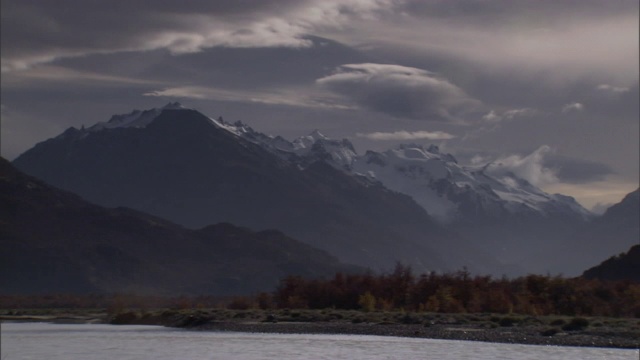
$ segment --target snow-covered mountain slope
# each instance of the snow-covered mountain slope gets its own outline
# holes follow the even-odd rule
[[[323,160],[340,169],[349,170],[351,165],[356,159],[357,155],[351,142],[346,139],[340,140],[331,139],[325,136],[317,130],[315,130],[308,135],[295,139],[292,144],[295,153],[302,158],[306,158],[312,161]]]
[[[461,181],[471,182],[462,170],[453,157],[440,155],[437,148],[433,146],[428,148],[415,145],[402,145],[397,148],[381,152],[368,151],[364,156],[358,158],[352,165],[353,171],[380,182],[390,189],[412,196],[416,202],[441,221],[452,216],[457,208],[455,203],[438,191],[437,185],[440,180],[450,179],[455,176]]]
[[[572,236],[576,229],[586,224],[592,215],[571,197],[558,194],[549,194],[525,180],[493,163],[482,166],[462,166],[452,155],[440,152],[437,146],[425,146],[413,144],[402,145],[383,152],[368,151],[362,156],[357,155],[348,140],[338,141],[329,139],[316,132],[279,148],[282,154],[290,154],[289,159],[305,165],[320,159],[355,177],[365,179],[370,183],[379,183],[389,189],[409,196],[439,222],[479,245],[503,261],[514,266],[510,273],[527,272],[576,274],[582,270],[577,262],[570,264],[566,262],[566,253],[576,246]]]
[[[352,144],[347,139],[337,140],[328,138],[317,130],[312,131],[309,135],[302,136],[292,141],[288,141],[280,136],[270,136],[256,131],[247,125],[240,122],[236,122],[232,124],[226,123],[222,119],[212,120],[217,126],[258,145],[288,161],[293,162],[304,167],[316,161],[321,160],[341,170],[349,170],[352,163],[356,160],[357,156],[356,152]]]
[[[443,222],[450,222],[462,217],[477,216],[498,218],[510,214],[549,216],[558,213],[587,218],[590,213],[576,202],[572,197],[548,194],[512,173],[507,172],[495,177],[492,173],[493,164],[471,167],[461,166],[452,155],[441,153],[437,146],[432,145],[428,147],[414,144],[408,144],[383,152],[367,152],[363,157],[358,157],[351,167],[356,172],[377,180],[390,189],[412,196],[420,205]]]
[[[161,114],[162,110],[169,110],[186,109],[180,103],[176,102],[174,103],[170,103],[161,108],[155,108],[143,111],[135,110],[128,114],[116,115],[112,116],[110,120],[106,122],[100,122],[87,129],[93,132],[105,129],[122,128],[132,127],[137,128],[141,128],[145,127]]]

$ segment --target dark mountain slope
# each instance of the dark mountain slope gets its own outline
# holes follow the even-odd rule
[[[593,278],[604,280],[630,280],[640,282],[640,245],[636,245],[631,247],[628,252],[612,257],[598,265],[585,271],[583,277],[592,279]]]
[[[123,292],[169,294],[233,294],[272,290],[283,276],[294,274],[310,277],[331,276],[337,271],[359,271],[357,267],[344,265],[326,253],[291,239],[277,231],[255,232],[227,224],[212,225],[199,230],[189,230],[162,219],[125,208],[108,209],[88,203],[76,195],[49,186],[16,170],[5,159],[0,159],[0,290],[3,294],[69,292]]]
[[[621,202],[610,207],[606,211],[602,216],[599,221],[608,223],[611,227],[622,227],[637,235],[638,231],[638,224],[640,221],[640,188],[626,195],[621,201]]]
[[[621,200],[621,202],[612,206],[601,216],[594,219],[576,232],[573,236],[574,243],[573,247],[567,250],[576,249],[583,254],[589,254],[580,258],[570,257],[566,261],[574,261],[581,260],[579,264],[584,269],[596,264],[605,258],[619,254],[626,251],[632,246],[640,244],[640,189],[630,193]]]
[[[451,270],[466,265],[475,270],[485,266],[484,270],[495,270],[495,261],[488,258],[478,261],[480,252],[439,226],[409,197],[345,174],[321,162],[303,169],[222,128],[197,111],[186,109],[164,109],[151,123],[142,128],[131,127],[107,129],[96,131],[71,129],[59,136],[39,144],[16,159],[14,165],[24,171],[59,187],[76,193],[93,202],[106,206],[127,206],[162,217],[192,228],[200,227],[210,223],[227,222],[255,229],[276,228],[300,240],[335,254],[343,261],[376,268],[391,268],[397,260],[412,265],[418,270]]]

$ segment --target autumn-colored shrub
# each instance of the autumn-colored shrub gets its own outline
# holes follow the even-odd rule
[[[521,314],[535,316],[546,315],[640,317],[640,284],[627,281],[612,282],[579,278],[565,278],[557,276],[530,275],[513,279],[502,278],[494,279],[489,276],[472,276],[465,270],[447,274],[428,273],[415,276],[409,267],[398,264],[392,273],[379,275],[367,274],[337,274],[330,280],[308,280],[298,277],[286,277],[273,295],[275,306],[279,308],[303,308],[318,309],[329,308],[371,311],[378,310],[400,310],[416,312]],[[552,325],[566,325],[560,322]]]

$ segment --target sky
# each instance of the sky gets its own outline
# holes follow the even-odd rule
[[[293,139],[317,129],[328,137],[349,139],[361,155],[367,150],[381,151],[404,143],[435,144],[465,164],[499,163],[548,192],[572,195],[586,207],[599,213],[639,186],[639,7],[637,0],[188,0],[121,0],[1,0],[1,155],[9,160],[69,127],[89,126],[117,114],[163,106],[174,101],[229,122],[241,121],[261,132]]]

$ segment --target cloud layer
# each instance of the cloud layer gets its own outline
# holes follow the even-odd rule
[[[462,115],[472,111],[480,106],[479,101],[471,98],[460,88],[443,78],[426,70],[405,66],[385,64],[363,63],[365,64],[346,64],[338,68],[335,73],[317,80],[318,84],[327,89],[343,96],[362,108],[379,112],[396,117],[428,121],[462,121]]]
[[[245,91],[229,90],[210,87],[196,86],[184,86],[180,87],[171,87],[160,90],[151,91],[143,94],[145,96],[149,96],[170,98],[184,98],[202,100],[210,100],[242,102],[260,103],[270,105],[280,105],[321,108],[350,109],[349,107],[341,104],[337,99],[319,94],[316,96],[310,96],[305,92],[298,92],[293,89],[282,89],[266,91]]]
[[[537,112],[533,109],[527,108],[523,108],[521,109],[513,109],[500,112],[498,111],[492,110],[488,113],[483,116],[482,119],[487,122],[493,123],[496,122],[500,122],[504,120],[510,120],[521,117],[533,116]]]
[[[81,56],[92,54],[167,49],[176,54],[197,52],[203,49],[217,46],[246,48],[255,47],[309,47],[312,43],[304,36],[324,29],[345,27],[352,18],[370,18],[375,16],[376,12],[391,8],[395,0],[334,0],[312,1],[268,0],[256,2],[236,1],[208,1],[194,0],[179,2],[159,1],[150,6],[148,2],[138,1],[129,1],[122,3],[61,0],[56,2],[42,1],[15,1],[2,3],[2,72],[23,69],[60,58]]]
[[[404,131],[386,132],[358,133],[355,135],[358,137],[367,138],[373,140],[447,140],[455,138],[455,136],[451,134],[445,132],[439,131],[429,132],[431,131],[417,131],[411,132],[402,130]]]
[[[578,102],[574,102],[574,103],[565,104],[562,108],[562,112],[565,113],[576,112],[580,112],[584,110],[584,106],[583,104]]]
[[[361,39],[366,32],[371,40],[367,43],[380,48],[392,49],[412,56],[439,57],[461,61],[466,65],[482,69],[495,74],[503,73],[561,87],[568,81],[574,81],[586,78],[597,81],[612,81],[619,86],[629,86],[638,80],[638,1],[628,0],[605,3],[601,1],[524,1],[492,0],[486,1],[458,0],[454,1],[408,1],[403,10],[393,21],[368,24],[353,40]]]

